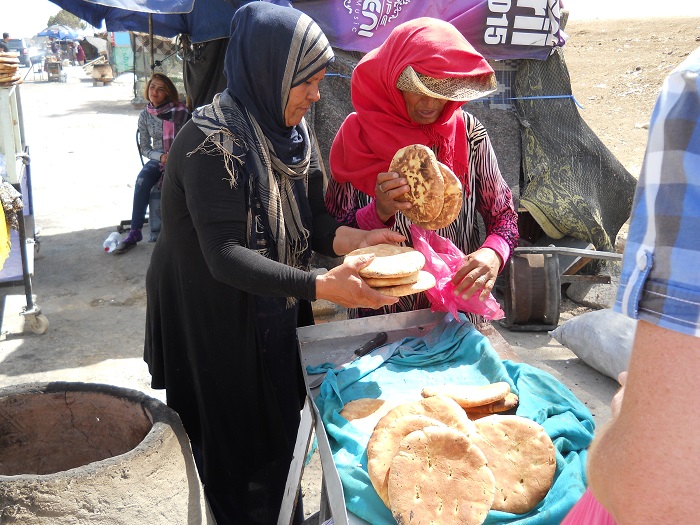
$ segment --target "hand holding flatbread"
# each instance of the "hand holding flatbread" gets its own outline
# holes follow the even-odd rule
[[[359,274],[368,284],[382,293],[394,297],[399,297],[421,292],[434,287],[436,283],[435,278],[429,273],[422,270],[425,263],[425,258],[422,253],[412,248],[388,244],[380,244],[375,246],[357,249],[346,255],[345,260],[351,260],[356,257],[370,253],[375,255],[374,260],[367,266],[359,270]]]
[[[412,208],[401,210],[412,222],[426,230],[434,230],[446,227],[456,219],[462,207],[463,196],[462,185],[457,176],[445,165],[437,161],[434,153],[426,146],[417,144],[401,148],[395,155],[390,164],[389,170],[397,173],[406,179],[409,188],[408,192],[397,196],[395,200],[401,202],[410,202]]]
[[[397,200],[410,202],[413,206],[403,212],[409,219],[415,222],[425,222],[435,219],[441,211],[444,197],[444,180],[437,160],[433,152],[427,146],[416,144],[399,149],[390,163],[389,170],[397,173],[406,179],[409,187],[409,192],[401,196]]]

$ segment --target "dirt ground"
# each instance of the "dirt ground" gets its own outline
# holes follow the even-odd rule
[[[571,80],[573,95],[583,107],[580,113],[585,121],[630,173],[636,177],[640,171],[647,139],[647,127],[656,97],[666,75],[700,44],[700,20],[696,18],[660,18],[656,19],[610,20],[570,20],[565,29],[569,38],[563,50]]]
[[[23,286],[0,287],[3,303],[0,348],[0,387],[53,380],[105,383],[137,389],[164,401],[164,392],[149,389],[149,376],[142,358],[145,306],[144,278],[153,244],[144,242],[122,258],[103,253],[102,242],[118,223],[130,216],[133,182],[140,167],[135,141],[137,110],[130,103],[134,97],[132,78],[126,74],[107,86],[95,87],[81,69],[69,67],[67,83],[51,83],[29,71],[21,90],[26,140],[30,148],[34,213],[40,243],[35,248],[34,300],[51,325],[45,335],[32,334],[19,314],[26,305]],[[676,19],[568,21],[565,55],[575,97],[584,107],[580,114],[634,177],[639,174],[646,142],[647,125],[657,93],[666,74],[700,43],[700,27],[697,18]],[[610,419],[609,403],[617,384],[584,364],[545,333],[500,331],[522,360],[548,371],[570,388],[590,409],[599,425]],[[318,509],[320,467],[315,456],[306,471],[303,484],[307,515]],[[562,322],[588,309],[567,301],[562,306]]]

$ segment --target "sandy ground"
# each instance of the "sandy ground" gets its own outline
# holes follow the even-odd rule
[[[46,333],[38,336],[26,328],[20,313],[25,303],[23,286],[0,288],[3,303],[0,349],[0,388],[21,383],[61,380],[105,383],[137,389],[164,401],[164,392],[150,389],[148,372],[142,358],[145,306],[144,278],[153,244],[144,242],[125,256],[117,257],[103,253],[102,242],[130,214],[134,179],[141,166],[134,142],[138,110],[130,105],[134,96],[131,76],[125,74],[108,86],[95,87],[79,68],[67,68],[68,83],[49,83],[30,72],[21,88],[26,143],[30,146],[34,209],[40,243],[36,247],[34,287],[35,301],[51,325]],[[585,107],[581,115],[634,176],[638,174],[646,142],[646,124],[661,82],[669,70],[698,45],[698,19],[632,21],[572,20],[566,31],[571,36],[564,50],[575,96]],[[610,418],[609,404],[617,383],[583,364],[573,353],[543,333],[500,331],[523,361],[552,373],[588,406],[599,426]],[[315,456],[303,478],[307,515],[318,508],[320,466]],[[566,302],[561,321],[586,310]]]

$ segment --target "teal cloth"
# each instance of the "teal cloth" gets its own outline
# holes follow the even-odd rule
[[[487,338],[482,334],[461,313],[459,321],[448,313],[445,318],[423,337],[408,337],[378,349],[339,372],[328,371],[316,401],[329,438],[336,466],[342,482],[348,511],[374,525],[395,524],[393,516],[376,493],[368,477],[366,446],[371,434],[354,426],[339,414],[346,402],[361,398],[376,398],[396,402],[412,401],[420,398],[420,391],[426,386],[451,383],[482,384],[504,381],[509,383],[513,392],[519,395],[518,415],[532,419],[543,426],[557,448],[557,465],[553,485],[544,500],[528,514],[513,514],[497,511],[490,511],[485,524],[558,525],[586,489],[585,467],[586,450],[593,437],[594,421],[589,411],[568,389],[549,374],[526,364],[501,360]]]

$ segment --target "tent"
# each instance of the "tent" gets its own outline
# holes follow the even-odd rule
[[[353,9],[348,0],[266,0],[276,4],[292,6],[308,14],[320,24],[334,48],[355,52],[366,52],[379,45],[397,24],[425,15],[452,22],[486,58],[494,60],[528,58],[544,60],[558,47],[565,43],[566,37],[559,24],[559,0],[543,0],[527,3],[527,7],[521,7],[518,2],[494,2],[490,0],[433,0],[421,2],[401,3],[384,0],[364,1],[361,6]],[[251,0],[50,0],[96,27],[104,25],[108,31],[135,31],[168,38],[181,35],[187,58],[184,62],[185,87],[194,106],[207,103],[223,86],[222,64],[232,16],[236,9]],[[155,67],[151,49],[151,71]]]
[[[131,0],[50,0],[55,4],[68,11],[96,27],[100,27],[104,24],[107,31],[117,32],[124,31],[133,31],[152,34],[169,38],[185,33],[192,42],[202,42],[228,37],[230,30],[230,21],[237,7],[226,0],[142,0],[138,2]]]
[[[55,24],[48,27],[37,34],[37,36],[47,37],[54,38],[60,40],[74,40],[78,38],[78,35],[76,31],[68,27],[59,24]]]
[[[353,9],[346,0],[265,0],[282,5],[290,5],[308,14],[321,26],[334,47],[351,51],[366,52],[380,44],[397,24],[416,18],[427,16],[449,21],[488,59],[526,58],[546,59],[554,48],[564,44],[566,37],[559,24],[559,1],[528,2],[528,7],[522,7],[516,2],[494,2],[487,0],[435,0],[394,5],[390,2],[377,0],[363,3],[362,8]],[[229,37],[230,21],[236,9],[251,0],[101,0],[50,0],[97,28],[104,23],[108,31],[129,31],[148,32],[159,36],[170,37],[185,34],[194,44]]]

